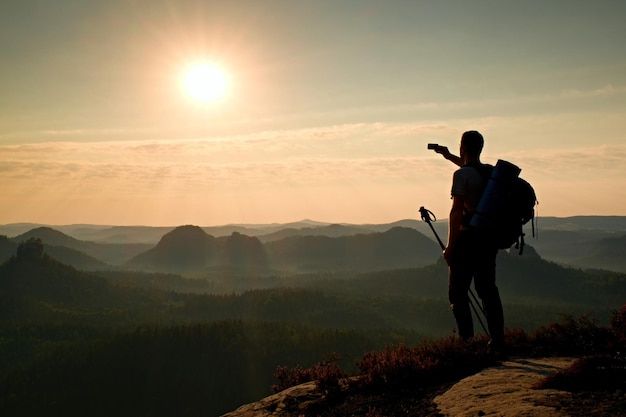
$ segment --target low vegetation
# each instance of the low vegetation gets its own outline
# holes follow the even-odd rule
[[[403,345],[391,346],[380,351],[366,353],[358,363],[358,376],[349,380],[349,389],[340,389],[346,386],[347,374],[334,364],[324,361],[309,369],[279,367],[275,375],[279,382],[273,390],[283,389],[306,380],[315,380],[323,393],[334,387],[323,403],[315,404],[306,415],[320,415],[319,410],[324,409],[323,415],[327,417],[359,414],[375,416],[392,415],[397,406],[397,398],[392,394],[402,390],[407,396],[428,392],[498,363],[500,359],[488,354],[486,338],[480,337],[466,343],[457,338],[450,337],[425,341],[413,347]],[[623,350],[626,345],[626,303],[620,310],[613,313],[610,326],[601,326],[590,316],[582,316],[576,319],[566,315],[562,320],[528,333],[522,330],[507,331],[507,344],[511,355],[517,357],[566,356],[579,358],[571,367],[546,378],[536,389],[553,388],[579,393],[592,391],[596,393],[597,402],[587,401],[587,409],[618,410],[626,404],[626,399],[623,393],[626,388],[626,358]],[[422,410],[413,410],[414,415],[430,415],[421,403]],[[574,408],[579,405],[569,404]]]

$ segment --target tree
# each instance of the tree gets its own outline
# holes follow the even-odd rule
[[[26,241],[20,244],[17,249],[17,258],[20,260],[29,261],[38,260],[43,257],[44,248],[44,244],[40,238],[31,238]]]

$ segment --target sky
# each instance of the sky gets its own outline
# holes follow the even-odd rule
[[[419,218],[418,207],[424,206],[443,219],[449,214],[451,181],[455,166],[427,148],[427,143],[440,143],[456,153],[462,132],[477,129],[486,138],[482,161],[493,164],[502,158],[522,167],[521,176],[535,186],[540,216],[626,215],[626,1],[528,0],[423,1],[419,0],[229,0],[4,0],[0,1],[0,197],[0,224],[24,222],[50,224],[152,225],[156,226],[284,223],[306,219],[332,223],[384,223]],[[201,61],[220,67],[226,77],[225,94],[211,102],[195,100],[183,86],[183,71]]]

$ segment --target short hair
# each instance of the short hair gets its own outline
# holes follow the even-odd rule
[[[468,154],[476,157],[479,156],[482,151],[484,144],[484,139],[482,135],[477,131],[467,131],[463,133],[461,140],[461,144],[464,145],[465,149]]]

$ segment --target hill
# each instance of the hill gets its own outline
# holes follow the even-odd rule
[[[187,225],[179,227],[164,235],[155,247],[134,257],[128,262],[128,266],[149,269],[172,271],[182,270],[182,271],[202,269],[206,268],[215,258],[216,246],[215,238],[205,233],[200,227]]]
[[[98,243],[76,239],[62,232],[49,227],[37,227],[10,239],[14,246],[31,238],[41,239],[47,247],[46,251],[61,261],[81,269],[90,270],[96,270],[108,268],[112,265],[117,265],[127,261],[133,256],[148,249],[151,245],[135,243],[131,244],[112,244]],[[9,258],[6,253],[2,253],[0,247],[0,262]]]
[[[75,225],[73,226],[56,226],[55,228],[80,240],[106,244],[145,244],[154,245],[162,236],[176,227],[134,226],[100,226],[100,227],[85,225]]]
[[[112,267],[111,266],[93,257],[74,249],[63,246],[57,246],[44,244],[45,253],[49,255],[53,258],[64,264],[70,265],[80,270],[89,271],[93,271],[109,269]]]
[[[586,230],[563,230],[549,229],[540,231],[539,239],[532,239],[532,245],[547,258],[559,263],[584,268],[595,268],[626,272],[626,231]]]
[[[171,272],[184,272],[205,270],[209,268],[229,267],[251,272],[263,272],[267,267],[267,260],[262,244],[257,238],[245,236],[235,232],[230,236],[219,238],[208,235],[201,227],[188,225],[179,227],[166,234],[155,247],[132,258],[126,265],[132,267],[143,268],[149,270]]]
[[[374,232],[366,227],[335,224],[330,225],[312,227],[296,228],[290,227],[284,228],[272,233],[260,235],[259,238],[263,243],[267,242],[285,239],[286,238],[300,236],[313,236],[340,237]]]
[[[540,217],[539,220],[541,227],[549,230],[578,231],[584,231],[599,230],[612,232],[617,231],[626,231],[626,216],[573,216],[569,217]]]
[[[581,257],[580,262],[583,265],[600,269],[609,269],[624,272],[626,272],[626,267],[625,263],[626,257],[626,233],[620,236],[610,237],[600,239],[591,246],[587,254]]]
[[[42,307],[50,308],[54,310],[53,306],[71,306],[71,308],[80,308],[97,309],[104,304],[108,305],[116,298],[117,294],[114,289],[105,279],[79,271],[72,267],[64,264],[44,253],[44,246],[41,240],[32,238],[18,246],[16,255],[0,266],[0,292],[6,300],[13,299],[19,302],[26,300],[30,300]]]
[[[439,257],[441,252],[439,248],[433,241],[414,229],[397,227],[384,232],[380,232],[338,237],[334,238],[325,236],[296,236],[266,243],[265,246],[270,263],[276,268],[301,272],[320,271],[365,271],[424,266],[433,262]]]
[[[626,274],[601,270],[583,270],[564,266],[542,259],[531,246],[527,246],[523,255],[501,251],[497,259],[497,284],[504,303],[518,306],[522,311],[526,310],[526,319],[531,319],[533,309],[539,305],[552,306],[555,311],[569,305],[587,306],[587,308],[607,307],[614,308],[622,304],[626,290]],[[382,297],[397,297],[412,294],[426,298],[445,297],[447,293],[447,264],[440,258],[436,263],[419,268],[374,271],[347,276],[342,279],[340,274],[333,277],[321,275],[316,279],[303,277],[300,285],[296,279],[290,281],[291,285],[337,292],[343,292],[355,294],[376,294]]]
[[[528,239],[543,257],[562,264],[583,268],[593,268],[606,269],[621,272],[626,272],[626,246],[623,241],[626,234],[626,216],[574,216],[564,218],[544,217],[538,218],[538,237],[534,239]]]
[[[111,269],[110,265],[103,262],[72,247],[83,248],[81,242],[52,229],[46,228],[38,228],[12,239],[10,239],[4,236],[0,236],[0,263],[10,259],[16,251],[19,245],[18,242],[23,242],[32,239],[47,239],[43,245],[44,252],[63,263],[82,270],[93,271],[98,270]],[[51,241],[59,243],[59,245],[47,243]]]
[[[226,267],[266,274],[272,271],[311,272],[347,270],[360,271],[421,266],[431,263],[439,257],[440,251],[434,242],[415,230],[397,227],[382,233],[372,233],[335,237],[316,235],[294,236],[262,243],[259,238],[247,236],[234,232],[231,236],[216,238],[208,234],[199,226],[182,226],[165,235],[155,247],[133,258],[127,265],[131,267],[167,272],[175,271],[179,272],[200,271],[212,268]],[[332,226],[332,229],[341,234],[346,231],[341,227]]]
[[[545,302],[572,303],[595,305],[606,303],[616,304],[620,303],[626,293],[626,274],[622,273],[603,270],[584,270],[577,268],[567,267],[541,258],[532,248],[527,246],[525,256],[518,256],[514,254],[502,253],[498,255],[497,264],[497,280],[500,290],[510,297],[523,302],[530,302],[539,296]]]
[[[85,244],[90,242],[82,242],[50,227],[37,227],[13,238],[13,241],[18,242],[26,241],[30,239],[40,239],[49,244],[59,246],[63,246],[74,249],[83,248]]]

